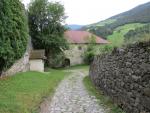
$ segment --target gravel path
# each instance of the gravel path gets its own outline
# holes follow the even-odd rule
[[[56,90],[56,91],[53,98],[52,98],[51,102],[47,102],[41,110],[41,113],[105,113],[104,110],[104,108],[98,104],[97,103],[95,97],[89,95],[85,88],[83,84],[83,79],[85,76],[85,74],[80,70],[81,71],[77,71],[73,72],[73,74],[69,76],[64,80],[62,81]]]

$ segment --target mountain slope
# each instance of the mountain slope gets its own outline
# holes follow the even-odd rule
[[[70,24],[72,25],[66,25],[66,27],[72,30],[77,30],[82,28],[84,26],[82,25]]]
[[[121,20],[126,18],[128,21],[132,21],[136,22],[134,21],[141,22],[149,22],[150,20],[150,2],[143,4],[136,7],[128,11],[112,17],[109,19],[116,19]]]
[[[135,23],[149,23],[150,21],[150,2],[143,4],[136,7],[128,11],[114,16],[110,18],[100,22],[86,26],[83,27],[82,30],[87,30],[99,36],[101,36],[105,38],[109,35],[112,35],[114,30],[115,29],[120,26],[122,26],[126,24]]]
[[[118,27],[115,29],[114,30],[113,34],[108,36],[107,38],[110,43],[111,41],[112,46],[114,47],[118,47],[122,46],[125,42],[124,40],[125,40],[124,34],[125,35],[131,30],[135,30],[136,28],[140,28],[144,26],[146,24],[137,23],[133,23],[131,24],[126,24],[122,26]]]

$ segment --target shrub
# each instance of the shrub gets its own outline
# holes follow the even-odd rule
[[[63,52],[60,53],[56,55],[56,54],[51,55],[51,58],[49,60],[49,64],[46,66],[51,66],[53,68],[59,68],[63,66],[63,61],[65,60],[65,56]]]
[[[86,64],[90,64],[93,60],[95,55],[93,51],[88,51],[90,52],[85,52],[84,59],[84,61]]]
[[[94,36],[92,36],[88,38],[89,45],[88,43],[87,49],[84,54],[84,61],[86,64],[90,64],[93,60],[96,53],[95,48],[96,50],[95,46],[96,47],[95,45],[96,41],[96,37]]]
[[[26,49],[27,42],[28,36],[28,28],[27,19],[25,14],[25,10],[22,4],[19,0],[1,0],[0,3],[0,40],[0,75],[2,71],[7,69],[8,68],[18,59],[23,55]]]
[[[112,48],[116,48],[111,45],[105,45],[101,47],[100,50],[100,54],[104,54],[112,51],[114,49]]]

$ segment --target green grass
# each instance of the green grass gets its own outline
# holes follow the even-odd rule
[[[106,24],[110,24],[115,22],[117,20],[115,19],[108,19],[104,21],[102,21],[97,23],[96,26],[105,26]]]
[[[69,70],[67,71],[72,70],[79,70],[77,69],[87,70],[85,71],[89,70],[89,65],[85,64],[78,64],[80,65],[76,65],[64,68],[59,68],[56,70]],[[50,71],[50,73],[53,69],[46,68],[46,71]]]
[[[103,93],[96,89],[95,87],[88,76],[86,77],[85,77],[83,81],[85,86],[89,93],[89,94],[94,96],[100,101],[98,101],[100,105],[102,105],[106,108],[110,109],[108,113],[126,113],[122,111],[118,106],[114,104],[108,96],[104,96]]]
[[[89,65],[84,64],[78,65],[72,66],[66,69],[73,70],[80,69],[84,70],[88,70],[89,69]]]
[[[137,23],[133,23],[131,24],[127,24],[123,26],[118,27],[114,30],[113,34],[108,36],[107,39],[110,43],[110,44],[105,45],[95,46],[95,52],[96,56],[98,54],[102,54],[111,52],[115,47],[120,47],[124,45],[125,45],[129,44],[124,41],[124,36],[129,30],[133,30],[139,27],[141,27],[145,25],[146,24]]]
[[[106,24],[110,24],[115,22],[117,20],[115,19],[106,19],[108,20],[100,21],[100,22],[88,25],[86,26],[88,27],[95,26],[96,27],[101,26],[105,26]]]
[[[49,73],[31,72],[27,72],[18,74],[14,76],[1,79],[0,80],[0,113],[36,113],[40,104],[43,100],[45,98],[48,96],[52,96],[54,92],[54,91],[58,84],[68,73],[63,71],[64,70],[53,70],[51,69]]]
[[[115,29],[112,35],[108,36],[107,40],[108,38],[108,41],[110,41],[112,46],[115,47],[119,47],[123,45],[124,43],[124,35],[130,30],[134,30],[135,28],[144,26],[146,24],[137,23],[133,23],[131,24],[127,24],[123,26],[121,26]]]

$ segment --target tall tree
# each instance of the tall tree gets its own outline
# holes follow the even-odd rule
[[[64,6],[62,5],[58,2],[48,2],[48,0],[34,0],[30,3],[29,8],[29,22],[30,34],[32,38],[33,45],[35,49],[45,49],[46,51],[46,55],[48,59],[53,55],[59,54],[61,52],[67,48],[67,46],[65,38],[63,37],[64,35],[65,27],[61,24],[64,22],[65,18],[64,10]]]
[[[25,10],[23,4],[18,0],[1,0],[0,3],[0,75],[3,69],[4,70],[8,68],[18,59],[23,55],[26,49],[27,42],[28,38],[28,29],[27,18],[25,14]]]

